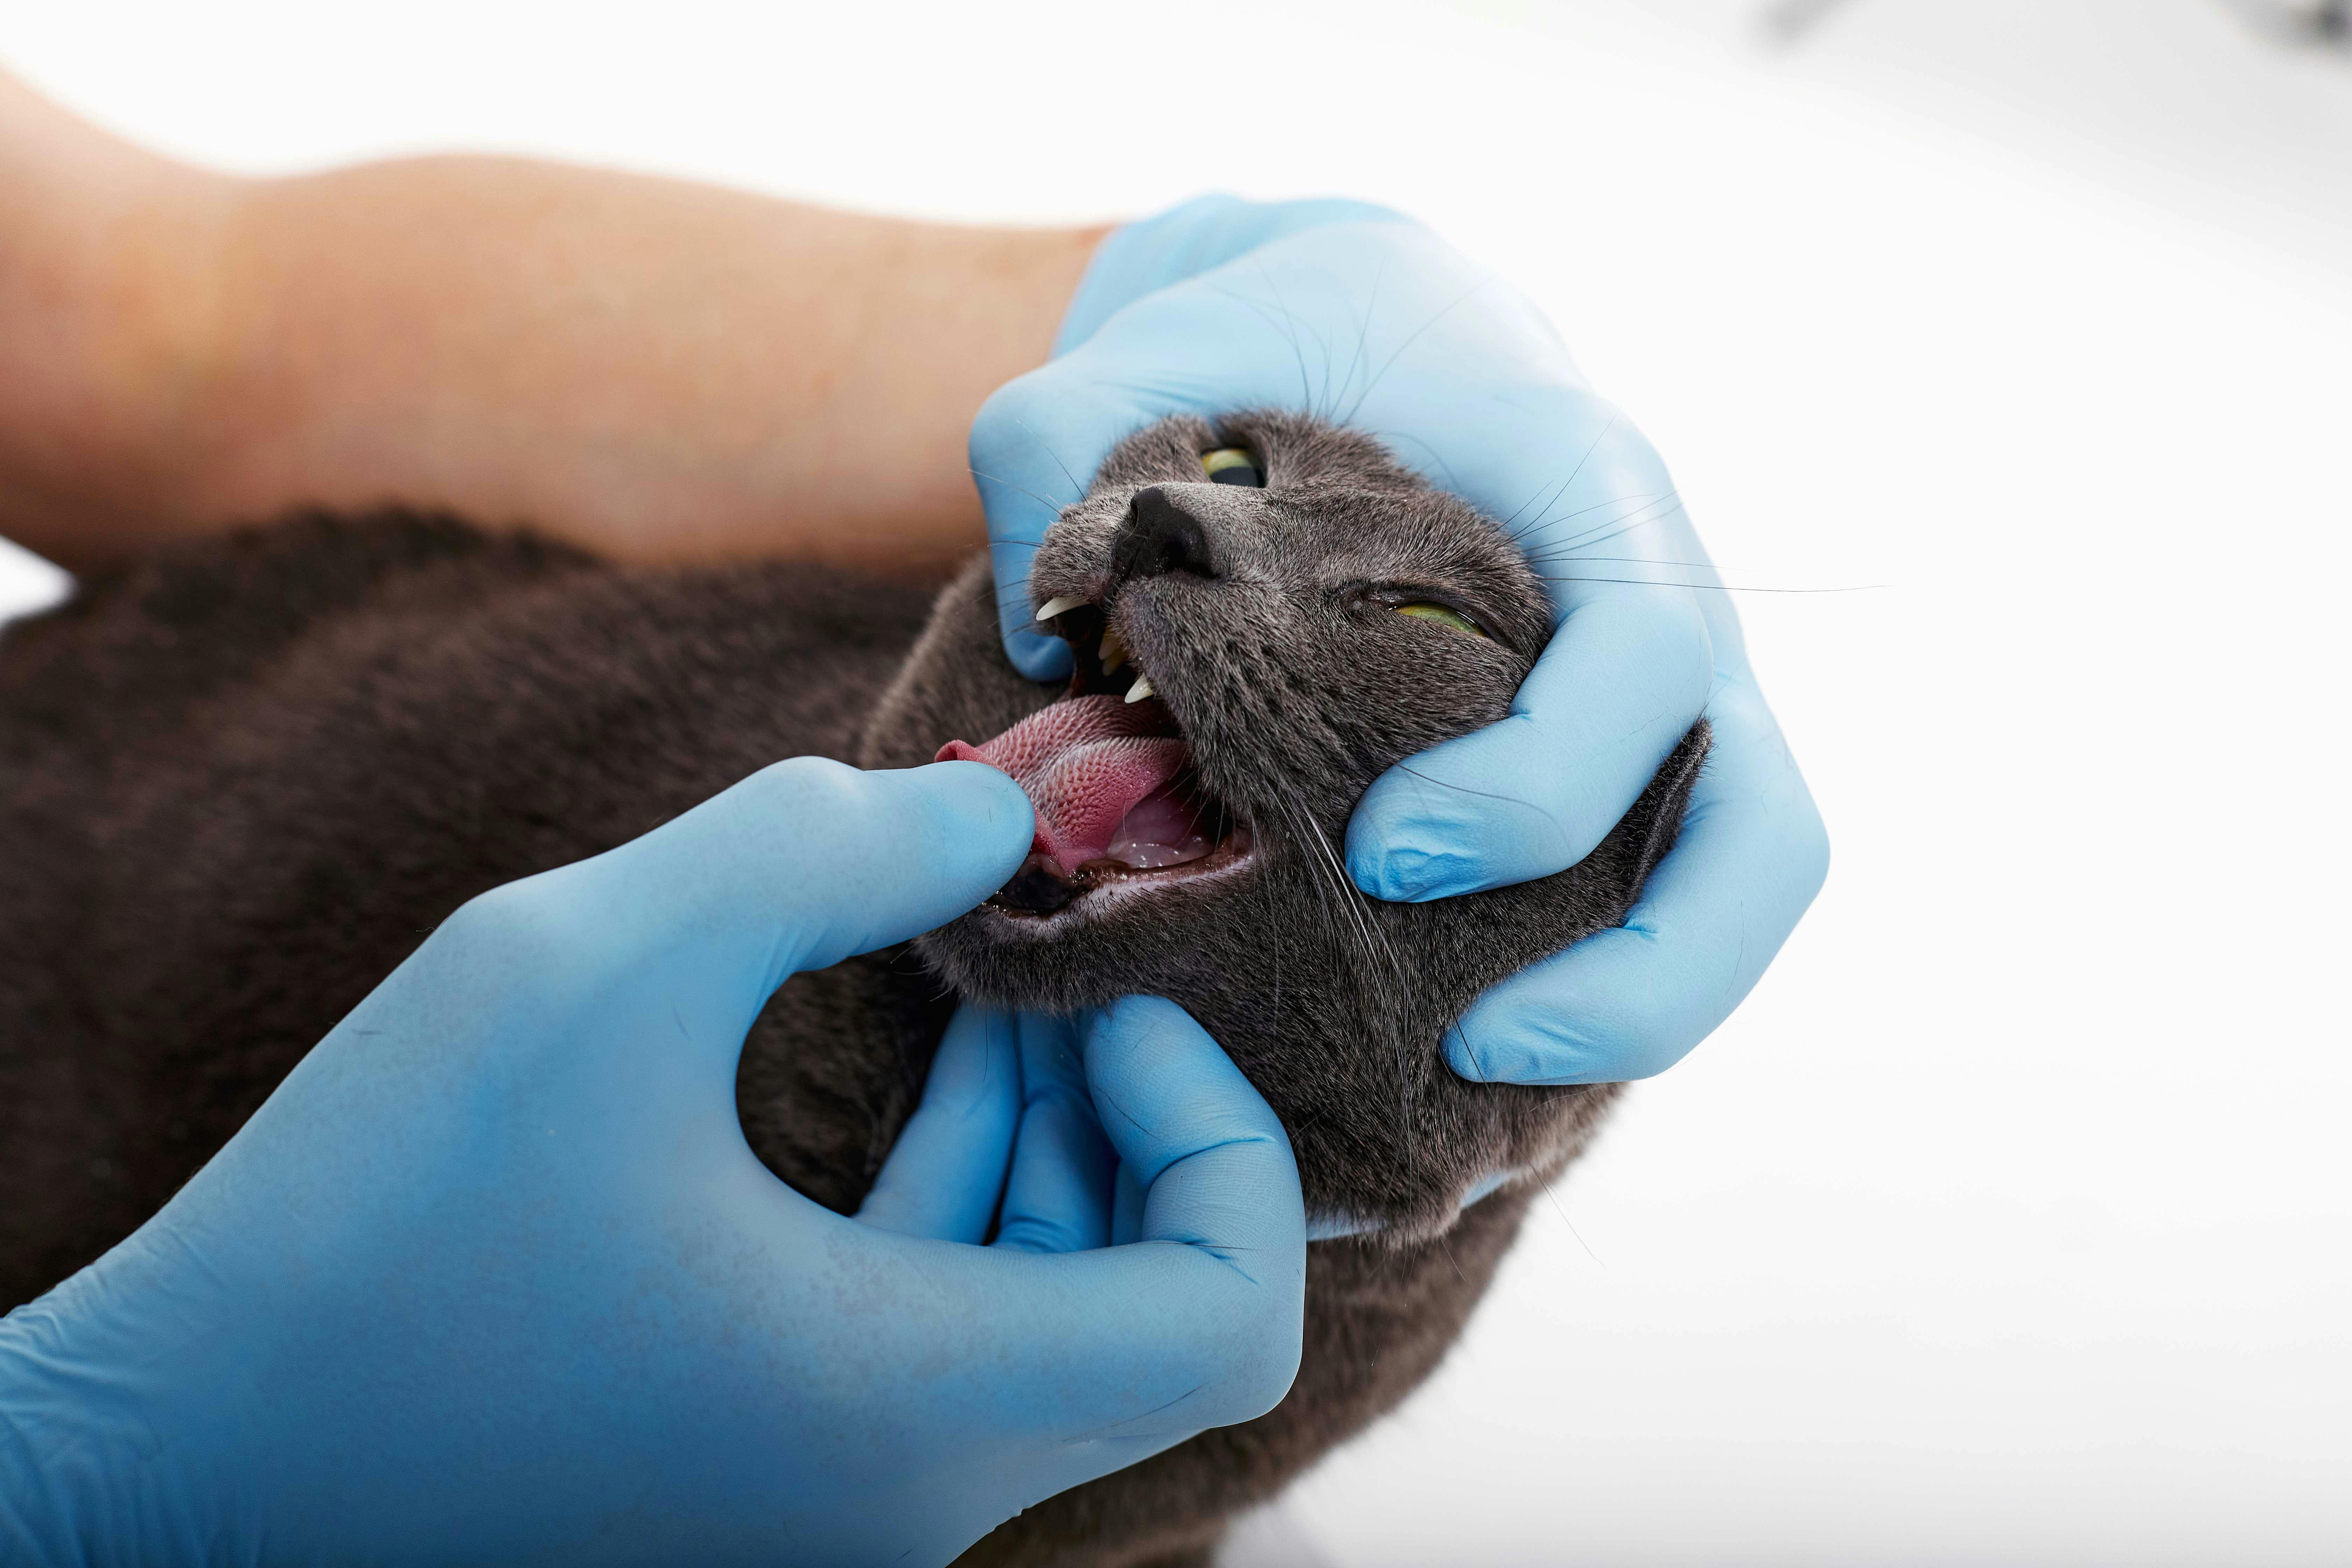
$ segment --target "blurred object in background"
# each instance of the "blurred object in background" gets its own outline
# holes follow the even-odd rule
[[[1842,6],[1852,4],[1854,0],[1778,0],[1762,14],[1760,27],[1768,39],[1783,44],[1792,44],[1799,41]]]
[[[1580,43],[1643,52],[1671,50],[1738,79],[1787,84],[1822,107],[1865,102],[1897,122],[2017,156],[2200,226],[2239,237],[2352,276],[2352,80],[2344,27],[2352,0],[1569,0],[1507,14]],[[1453,0],[1465,10],[1501,16],[1515,0]]]
[[[2291,45],[2352,53],[2352,0],[2216,0],[2266,37]],[[1864,0],[1778,0],[1763,11],[1759,26],[1768,39],[1783,44],[1798,43],[1834,12],[1862,4]]]
[[[2280,0],[2220,0],[2263,35],[2292,45],[2329,49],[2340,54],[2352,54],[2352,0],[2308,0],[2299,5]]]

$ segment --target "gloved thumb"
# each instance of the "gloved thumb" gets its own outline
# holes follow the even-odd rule
[[[676,938],[763,949],[762,984],[771,990],[791,973],[823,967],[938,926],[971,909],[1013,874],[1032,841],[1033,808],[1016,784],[997,770],[965,762],[871,773],[822,758],[803,757],[772,765],[646,836],[578,867],[578,895],[643,939],[666,947]]]
[[[419,987],[435,996],[435,1011],[532,1024],[521,1035],[569,1040],[575,1052],[583,1032],[688,1040],[730,1068],[753,1017],[785,977],[913,936],[969,910],[1013,874],[1031,843],[1033,814],[1025,795],[1008,776],[979,763],[955,763],[872,773],[821,758],[797,758],[767,768],[647,834],[600,856],[493,889],[466,905],[342,1026],[351,1029]]]

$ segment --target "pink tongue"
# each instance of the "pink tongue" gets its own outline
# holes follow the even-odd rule
[[[1122,834],[1121,825],[1137,807],[1172,781],[1187,762],[1186,744],[1172,734],[1172,718],[1156,700],[1128,705],[1119,696],[1097,695],[1058,700],[979,747],[957,739],[939,749],[935,761],[966,760],[985,763],[1011,775],[1029,795],[1037,815],[1032,852],[1053,862],[1066,878],[1087,862],[1103,858],[1118,840],[1123,860],[1135,865],[1172,864],[1204,854],[1206,846],[1174,842],[1181,834],[1199,838],[1189,812],[1163,795]]]

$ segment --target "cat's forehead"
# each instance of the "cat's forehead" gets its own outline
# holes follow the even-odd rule
[[[1397,462],[1375,437],[1292,413],[1249,411],[1210,421],[1189,416],[1168,418],[1133,434],[1108,454],[1085,500],[1066,514],[1067,532],[1100,527],[1122,518],[1136,490],[1150,486],[1216,484],[1218,492],[1195,489],[1192,509],[1216,512],[1225,526],[1258,535],[1296,564],[1373,569],[1402,563],[1436,573],[1451,567],[1492,568],[1519,560],[1516,547],[1492,521]],[[1228,489],[1232,468],[1221,479],[1208,471],[1210,464],[1234,462],[1234,453],[1247,457],[1240,470],[1257,481],[1247,489]]]
[[[1426,481],[1400,464],[1375,437],[1312,416],[1276,410],[1244,410],[1210,420],[1191,415],[1174,416],[1139,429],[1115,447],[1097,472],[1094,491],[1202,477],[1201,460],[1206,454],[1236,449],[1249,454],[1267,486],[1283,489],[1331,484],[1361,492],[1409,493],[1428,489]]]

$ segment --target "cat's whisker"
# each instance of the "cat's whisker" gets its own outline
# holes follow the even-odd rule
[[[1260,316],[1269,325],[1282,331],[1292,347],[1299,374],[1302,405],[1311,407],[1313,404],[1311,381],[1303,349],[1295,323],[1285,310],[1279,321],[1255,300],[1233,289],[1218,289],[1219,293],[1243,305]]]
[[[1536,574],[1540,580],[1546,582],[1573,582],[1673,588],[1697,591],[1798,595],[1842,594],[1886,589],[1896,585],[1886,583],[1811,587],[1731,584],[1719,583],[1677,583],[1639,578]]]
[[[1515,531],[1513,526],[1539,496],[1545,498],[1538,510],[1538,522],[1529,525],[1530,531],[1545,526],[1543,520],[1574,479],[1577,469],[1554,485],[1541,485],[1507,517],[1499,521],[1506,531]]]
[[[1084,500],[1087,494],[1087,488],[1078,481],[1053,448],[1025,423],[1016,417],[1015,421],[1020,427],[1058,468],[1073,489],[1072,505]]]
[[[1390,970],[1402,982],[1407,973],[1402,960],[1387,939],[1364,914],[1363,896],[1346,874],[1344,863],[1318,825],[1309,816],[1307,821],[1323,858],[1339,885],[1349,891],[1348,906],[1356,915],[1369,944],[1374,947],[1387,961]]]
[[[1580,552],[1568,553],[1563,559],[1584,563],[1636,564],[1699,571],[1713,571],[1717,563],[1707,561],[1683,561],[1640,557],[1624,557],[1584,554]],[[1549,563],[1545,560],[1530,553],[1528,559],[1532,564]]]
[[[1551,542],[1532,550],[1523,549],[1523,554],[1529,563],[1539,566],[1567,561],[1595,559],[1585,552],[1632,536],[1637,536],[1651,524],[1648,519],[1600,531],[1591,530],[1568,541]]]
[[[1594,524],[1582,532],[1565,539],[1544,542],[1547,549],[1575,548],[1585,542],[1600,542],[1622,532],[1661,521],[1684,508],[1678,489],[1652,495],[1614,495],[1553,517],[1544,517],[1523,532],[1521,538],[1532,538],[1545,531],[1590,513],[1613,508],[1632,508]],[[1603,535],[1601,540],[1586,540],[1586,535],[1602,528],[1615,531]],[[1653,508],[1664,508],[1651,515]]]
[[[1433,314],[1402,341],[1368,382],[1345,417],[1336,422],[1343,424],[1351,421],[1388,371],[1419,338],[1461,305],[1496,281],[1496,275],[1491,274],[1475,283]]]
[[[1466,1286],[1467,1281],[1451,1250],[1450,1246],[1444,1234],[1440,1233],[1435,1238],[1459,1281]]]
[[[1353,900],[1360,896],[1343,875],[1335,875],[1323,856],[1316,852],[1321,847],[1321,835],[1314,829],[1311,816],[1303,802],[1279,795],[1276,800],[1290,826],[1292,835],[1305,853],[1305,859],[1314,877],[1318,894],[1328,910],[1335,896],[1339,906],[1348,912],[1351,923],[1343,927],[1335,921],[1334,929],[1349,931],[1362,942],[1368,959],[1378,956],[1372,948],[1370,935]],[[1385,976],[1375,973],[1366,977],[1375,984],[1384,983]]]
[[[1541,1184],[1542,1189],[1561,1222],[1594,1262],[1604,1268],[1608,1267],[1598,1256],[1573,1224],[1557,1196],[1554,1187],[1556,1178],[1548,1177]]]
[[[1378,266],[1362,310],[1360,315],[1355,349],[1341,384],[1342,388],[1352,383],[1366,353],[1370,323],[1385,267],[1385,258],[1381,258]],[[1352,418],[1363,401],[1360,395],[1347,416],[1338,421],[1344,424]]]
[[[1396,1041],[1400,1083],[1399,1133],[1407,1167],[1418,1163],[1418,1145],[1412,1110],[1416,1076],[1412,1069],[1412,1042],[1404,1025],[1409,1014],[1402,993],[1411,984],[1400,956],[1369,916],[1366,898],[1346,874],[1344,865],[1302,799],[1283,802],[1295,827],[1303,827],[1302,844],[1309,848],[1308,866],[1329,881],[1338,902],[1350,915],[1352,933],[1360,942],[1370,967],[1363,976],[1380,1005],[1378,1016]]]
[[[967,471],[976,478],[1017,492],[1037,502],[1058,519],[1065,508],[1064,503],[1057,503],[1010,480],[968,466]]]
[[[1332,930],[1356,936],[1361,941],[1368,962],[1379,957],[1354,901],[1360,895],[1339,868],[1327,865],[1325,858],[1310,851],[1305,858],[1311,874],[1309,878],[1327,910],[1335,898],[1354,918],[1354,928],[1334,922]],[[1397,1134],[1408,1167],[1417,1162],[1417,1141],[1413,1125],[1412,1085],[1409,1073],[1402,1078],[1396,1118]],[[1281,803],[1300,845],[1321,844],[1321,834],[1313,831],[1312,818],[1303,802],[1285,801]],[[1381,1004],[1375,1016],[1384,1024],[1396,1015],[1393,1000],[1386,993],[1387,977],[1376,963],[1360,976]],[[1332,885],[1328,894],[1324,887],[1327,880]]]
[[[1546,560],[1571,556],[1581,551],[1601,547],[1630,535],[1639,535],[1648,520],[1629,520],[1622,515],[1612,516],[1561,537],[1547,537],[1545,531],[1567,520],[1559,518],[1524,533],[1516,540],[1528,559],[1538,564]]]
[[[1549,507],[1537,521],[1519,533],[1557,527],[1568,521],[1600,512],[1615,512],[1594,526],[1606,526],[1638,516],[1643,510],[1679,499],[1679,488],[1671,487],[1656,492],[1620,489],[1608,490],[1558,511]],[[1564,493],[1553,496],[1553,507],[1566,499]]]
[[[1601,443],[1614,428],[1620,416],[1612,409],[1611,416],[1568,474],[1552,491],[1550,500],[1546,501],[1544,509],[1546,512],[1564,496],[1589,463]],[[1551,525],[1539,516],[1539,521],[1530,528],[1538,529]],[[1574,516],[1581,513],[1572,512],[1565,515]],[[1519,513],[1516,512],[1512,515],[1515,521]]]
[[[1435,449],[1418,437],[1403,433],[1391,433],[1386,437],[1391,446],[1408,442],[1417,448],[1439,473],[1438,489],[1457,493],[1462,489],[1450,466]]]

